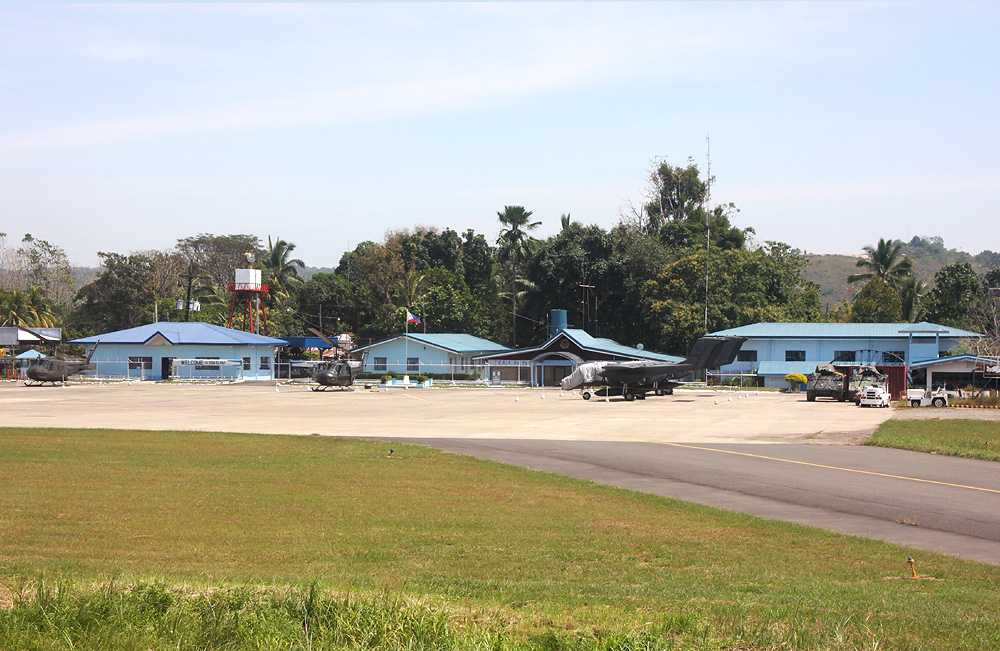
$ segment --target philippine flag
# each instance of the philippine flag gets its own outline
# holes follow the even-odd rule
[[[420,324],[421,320],[417,317],[407,310],[406,313],[406,319],[407,323],[413,323]]]

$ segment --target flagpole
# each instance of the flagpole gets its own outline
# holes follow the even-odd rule
[[[404,343],[404,375],[408,374],[408,328],[409,318],[408,307],[404,317],[405,324]]]

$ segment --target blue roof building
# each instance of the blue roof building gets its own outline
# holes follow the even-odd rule
[[[365,354],[364,372],[383,373],[394,372],[402,374],[452,373],[471,374],[477,372],[473,358],[479,355],[510,350],[501,344],[467,334],[425,333],[405,333],[363,346],[357,347],[351,351],[352,355]]]
[[[91,360],[96,366],[95,374],[101,377],[122,377],[158,380],[174,377],[181,378],[273,379],[275,375],[275,362],[279,347],[287,344],[283,340],[200,322],[160,322],[137,327],[74,340],[68,343],[84,344],[88,353],[96,347]]]
[[[764,377],[764,386],[785,387],[784,376],[789,373],[810,374],[819,363],[862,364],[914,364],[936,359],[960,347],[963,340],[981,338],[979,333],[924,322],[915,324],[909,323],[760,323],[710,333],[719,336],[744,336],[749,338],[743,345],[735,362],[722,368],[722,373],[743,373],[754,372]]]
[[[489,366],[490,379],[496,381],[529,381],[534,386],[553,386],[583,363],[602,361],[632,361],[645,360],[671,362],[682,362],[683,358],[625,346],[611,339],[594,337],[584,330],[566,327],[566,310],[552,310],[552,334],[546,342],[538,346],[479,356],[476,361]]]

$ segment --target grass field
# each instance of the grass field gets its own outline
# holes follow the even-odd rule
[[[0,604],[0,648],[222,649],[241,648],[588,649],[1000,649],[999,567],[745,516],[406,445],[389,445],[344,439],[171,432],[0,429]],[[906,580],[908,555],[929,580]]]
[[[1000,461],[1000,421],[992,420],[973,420],[945,419],[910,421],[889,420],[882,424],[872,437],[865,444],[870,445],[903,449],[947,455],[996,461]]]

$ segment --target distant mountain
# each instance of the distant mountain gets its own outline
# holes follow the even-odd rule
[[[335,268],[319,267],[320,268],[306,266],[299,268],[299,273],[303,280],[307,281],[312,278],[312,276],[318,273],[324,273],[331,274],[335,273]]]
[[[1000,266],[1000,254],[988,250],[974,256],[966,252],[946,248],[941,237],[915,237],[903,245],[903,253],[913,260],[915,274],[921,280],[932,284],[934,275],[943,267],[960,262],[969,263],[977,273],[982,274],[991,269]],[[863,253],[853,255],[837,254],[803,254],[810,264],[804,275],[805,279],[815,282],[820,285],[820,298],[823,309],[832,309],[852,296],[860,287],[852,287],[847,284],[847,277],[859,272],[856,263]]]

